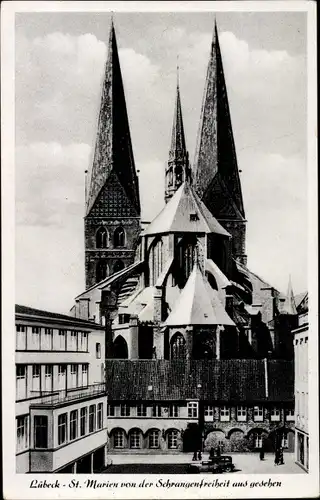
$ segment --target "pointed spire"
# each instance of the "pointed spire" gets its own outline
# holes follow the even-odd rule
[[[168,201],[182,184],[186,180],[190,180],[190,172],[189,155],[187,151],[182,114],[180,91],[179,72],[179,66],[177,63],[177,75],[176,98],[174,115],[170,149],[169,154],[169,160],[166,169],[165,192],[165,200]]]
[[[104,76],[96,141],[90,178],[88,182],[86,205],[86,214],[88,215],[98,198],[101,191],[113,172],[125,193],[126,197],[139,217],[140,213],[140,206],[138,180],[136,173],[133,155],[127,110],[120,65],[114,24],[112,16],[108,46],[108,53]]]
[[[287,294],[282,311],[283,314],[292,315],[296,315],[297,311],[295,301],[292,284],[291,279],[291,275],[289,275]]]
[[[233,201],[241,218],[245,217],[240,180],[235,148],[228,100],[223,68],[216,20],[215,20],[209,61],[206,79],[197,141],[193,175],[197,193],[205,203],[213,205],[210,209],[214,211],[214,202],[211,189],[218,182],[223,185],[225,199],[221,206],[228,206],[228,199]],[[216,213],[221,210],[216,208],[215,217],[227,218],[225,213]]]

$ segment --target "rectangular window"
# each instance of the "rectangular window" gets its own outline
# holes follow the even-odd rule
[[[44,391],[49,392],[53,391],[52,390],[53,374],[53,366],[51,365],[45,365],[45,374],[44,387]]]
[[[71,364],[70,367],[70,388],[76,388],[77,386],[78,370],[78,366],[75,364]]]
[[[123,448],[124,446],[124,432],[121,430],[116,430],[114,434],[114,448]]]
[[[35,393],[40,392],[40,365],[33,365],[32,368],[32,392]],[[31,394],[34,396],[37,394]]]
[[[261,448],[262,446],[262,436],[257,434],[254,435],[254,439],[255,447],[257,448]]]
[[[70,440],[73,440],[77,438],[78,431],[77,433],[78,425],[78,410],[74,410],[70,412]]]
[[[115,416],[115,406],[111,404],[108,404],[108,416],[113,417]]]
[[[80,436],[84,436],[86,434],[87,430],[87,408],[85,407],[80,409]]]
[[[58,333],[58,338],[59,342],[58,347],[59,350],[66,350],[66,330],[60,329]]]
[[[25,399],[27,396],[27,366],[25,365],[16,365],[16,399],[18,400]]]
[[[94,432],[96,429],[96,405],[90,405],[89,408],[89,433]]]
[[[179,417],[179,406],[177,405],[170,405],[169,410],[169,417],[172,418]]]
[[[230,421],[230,408],[226,406],[222,406],[220,409],[220,421]]]
[[[205,421],[213,421],[214,419],[214,407],[212,406],[205,406],[204,413]]]
[[[122,417],[126,417],[130,416],[130,406],[123,404],[121,405],[120,406],[120,416]]]
[[[280,421],[280,409],[276,407],[272,407],[271,410],[270,415],[271,421]]]
[[[284,449],[288,448],[288,440],[287,436],[283,436],[282,440],[281,445]]]
[[[82,386],[84,387],[88,386],[88,365],[82,365]]]
[[[176,449],[178,445],[178,433],[176,430],[172,430],[168,432],[168,449]]]
[[[136,430],[135,430],[131,432],[130,437],[130,448],[137,449],[139,449],[141,446],[141,435],[140,431]]]
[[[96,343],[96,358],[99,359],[101,358],[101,345],[100,343]]]
[[[26,350],[26,327],[21,325],[17,325],[16,328],[16,349],[19,350]]]
[[[149,436],[149,448],[153,449],[158,448],[159,448],[159,431],[155,430],[154,431],[150,431]]]
[[[41,345],[42,350],[52,350],[53,334],[53,329],[51,328],[45,328],[44,333],[42,336],[41,343],[42,341],[42,347]]]
[[[58,365],[58,389],[61,390],[65,390],[66,388],[66,365]]]
[[[263,421],[264,417],[264,413],[263,408],[262,406],[255,406],[254,409],[254,422]]]
[[[97,429],[102,429],[103,425],[103,403],[99,403],[98,405],[97,412]]]
[[[48,417],[44,415],[37,415],[35,416],[34,417],[34,444],[35,448],[48,448]]]
[[[198,418],[198,403],[196,402],[188,402],[187,405],[188,414],[188,418]]]
[[[88,336],[87,332],[81,332],[80,337],[80,348],[79,350],[83,351],[87,351],[88,349]]]
[[[293,421],[295,420],[295,416],[294,409],[286,409],[286,420],[289,421]]]
[[[17,452],[23,451],[23,450],[27,449],[29,445],[28,440],[28,416],[20,416],[16,418],[16,423],[17,435],[16,448]]]
[[[242,422],[247,420],[247,408],[243,406],[238,406],[237,409],[237,421],[242,421]]]
[[[70,350],[73,351],[77,351],[77,331],[73,331],[73,329],[70,333]]]
[[[39,350],[40,348],[40,327],[32,327],[31,346],[31,350]]]
[[[161,417],[162,415],[161,410],[161,406],[159,405],[153,405],[152,410],[152,416],[155,417]]]
[[[147,409],[145,405],[142,404],[137,406],[137,417],[146,417],[147,415]]]
[[[67,442],[67,413],[65,413],[58,416],[58,446]]]

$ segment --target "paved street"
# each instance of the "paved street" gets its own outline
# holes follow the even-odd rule
[[[114,474],[124,473],[131,474],[139,473],[150,474],[188,474],[188,464],[191,463],[192,456],[188,454],[172,455],[129,455],[110,455],[109,458],[114,463],[104,471],[107,473]],[[231,454],[236,468],[233,473],[258,474],[301,474],[305,473],[294,461],[294,454],[285,454],[284,459],[286,464],[279,466],[274,466],[274,454],[265,454],[265,460],[260,461],[258,454],[250,453],[246,454]],[[204,454],[203,460],[207,460],[207,454]]]

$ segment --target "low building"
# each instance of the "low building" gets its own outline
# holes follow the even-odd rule
[[[16,368],[16,469],[17,473],[40,472],[92,472],[104,468],[106,461],[107,422],[107,399],[104,378],[105,334],[99,325],[67,316],[16,305],[16,352],[15,356]]]
[[[292,362],[277,360],[225,360],[191,361],[187,362],[163,360],[138,361],[122,360],[106,360],[106,378],[108,389],[109,450],[113,453],[159,453],[192,452],[197,448],[209,451],[211,447],[220,446],[224,452],[251,451],[264,447],[265,451],[273,451],[277,443],[281,443],[286,450],[294,452],[294,433],[293,370]]]
[[[295,369],[295,418],[296,450],[296,462],[306,470],[309,470],[309,441],[308,418],[308,333],[309,328],[308,321],[308,295],[306,295],[298,307],[299,319],[299,327],[293,331],[294,337]]]

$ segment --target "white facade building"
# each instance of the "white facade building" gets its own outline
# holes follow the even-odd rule
[[[308,418],[308,408],[309,404],[308,395],[308,323],[307,297],[303,309],[299,315],[299,327],[293,331],[294,335],[295,372],[295,427],[296,459],[297,463],[307,470],[309,469],[309,441]]]
[[[105,334],[99,325],[67,316],[16,305],[16,469],[17,473],[38,472],[85,472],[90,473],[103,469],[106,463],[107,421],[107,399],[104,378]]]

